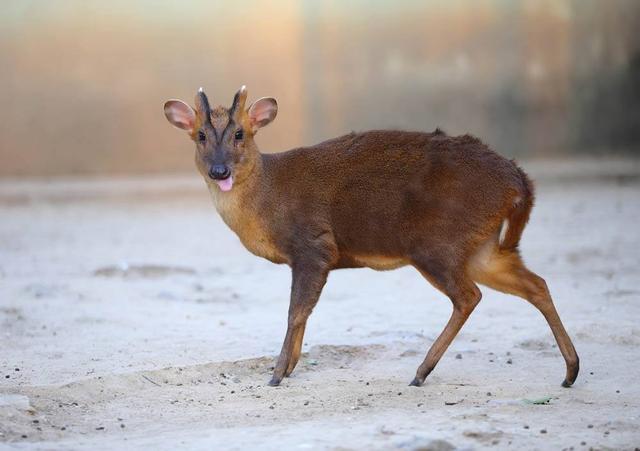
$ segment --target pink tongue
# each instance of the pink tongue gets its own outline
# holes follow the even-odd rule
[[[216,182],[221,190],[225,192],[231,190],[231,189],[233,185],[233,178],[234,177],[230,176],[229,177],[223,180],[217,180]]]

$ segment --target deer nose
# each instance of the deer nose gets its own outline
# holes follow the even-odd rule
[[[209,172],[209,178],[216,180],[223,180],[229,177],[231,173],[230,169],[225,165],[213,165]]]

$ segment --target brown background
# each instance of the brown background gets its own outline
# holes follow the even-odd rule
[[[575,154],[640,153],[640,2],[632,0],[480,0],[391,2],[289,1],[160,1],[4,0],[0,6],[0,175],[106,174],[192,170],[192,148],[181,133],[166,124],[161,108],[165,99],[175,97],[191,101],[197,88],[204,85],[213,103],[229,104],[239,85],[247,84],[250,98],[270,95],[279,98],[280,114],[274,125],[263,131],[257,140],[263,151],[276,151],[312,143],[353,130],[387,127],[426,130],[440,126],[450,133],[474,132],[505,155],[533,157]]]

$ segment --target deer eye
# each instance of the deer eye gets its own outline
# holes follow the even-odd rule
[[[204,132],[203,131],[199,131],[198,134],[198,140],[201,142],[205,142],[206,140],[206,136]]]
[[[236,140],[242,140],[243,138],[243,131],[244,130],[240,129],[236,131],[234,136]]]

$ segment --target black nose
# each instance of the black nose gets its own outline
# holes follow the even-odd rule
[[[223,180],[229,177],[231,173],[230,169],[225,165],[216,165],[212,166],[209,172],[209,177],[215,180]]]

